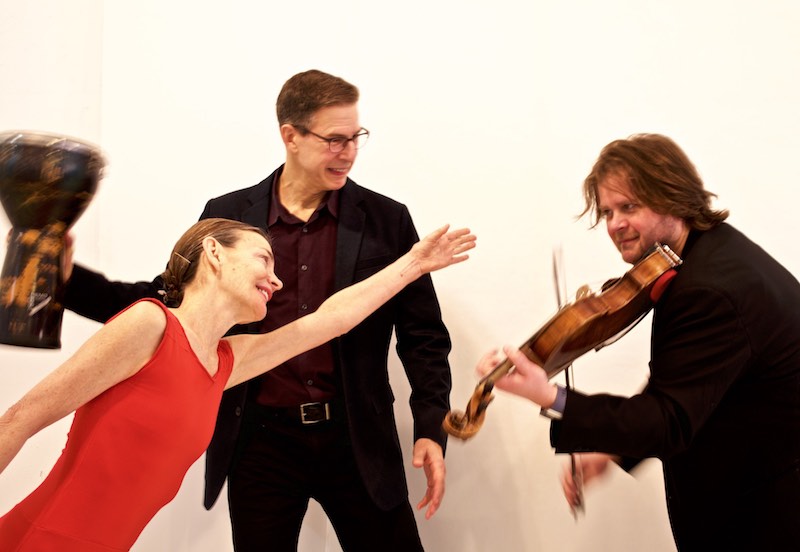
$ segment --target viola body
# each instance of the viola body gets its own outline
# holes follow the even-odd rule
[[[620,278],[605,286],[600,294],[589,294],[562,308],[529,339],[519,348],[528,358],[543,368],[551,378],[567,367],[576,359],[592,349],[598,349],[627,331],[649,312],[655,302],[654,292],[660,294],[660,287],[655,286],[665,274],[683,261],[666,246],[657,243],[653,250]],[[505,374],[511,366],[507,366],[498,376]]]

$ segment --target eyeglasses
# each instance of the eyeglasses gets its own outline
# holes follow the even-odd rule
[[[361,128],[359,132],[349,138],[340,136],[329,138],[315,133],[304,127],[295,125],[293,126],[302,132],[310,134],[322,141],[327,142],[329,149],[332,153],[338,153],[343,151],[349,142],[353,142],[356,149],[359,149],[366,144],[370,134],[367,129]]]

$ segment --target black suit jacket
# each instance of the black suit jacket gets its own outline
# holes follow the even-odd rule
[[[451,376],[447,358],[451,345],[430,277],[426,275],[408,286],[392,300],[347,334],[334,341],[334,361],[339,374],[354,454],[366,486],[378,506],[387,510],[406,500],[408,493],[393,409],[394,396],[389,383],[387,363],[392,330],[396,331],[397,349],[411,386],[410,404],[414,422],[414,439],[428,437],[445,447],[446,437],[440,425],[449,407]],[[335,286],[337,290],[369,277],[408,251],[419,239],[407,208],[394,200],[366,189],[348,179],[340,194],[335,275]],[[155,296],[161,285],[160,279],[132,284],[109,282],[101,275],[77,266],[67,288],[65,306],[80,314],[102,322],[141,296]],[[240,436],[242,416],[247,405],[249,382],[224,392],[215,432],[207,452],[205,502],[207,509],[213,505],[233,464],[234,453]],[[276,172],[255,186],[227,194],[208,202],[201,218],[218,217],[234,219],[265,228]],[[259,323],[235,328],[236,333],[259,333]]]
[[[552,425],[551,439],[558,452],[601,451],[624,456],[629,467],[638,459],[655,456],[663,461],[668,507],[676,541],[681,550],[800,549],[800,542],[784,542],[794,529],[781,521],[778,512],[786,513],[795,527],[800,516],[800,490],[781,478],[797,469],[800,458],[800,285],[794,277],[752,241],[726,223],[706,232],[692,232],[683,253],[684,264],[655,308],[652,333],[650,379],[644,392],[631,398],[569,393],[563,420]],[[769,548],[770,538],[785,539],[776,541],[778,548]]]

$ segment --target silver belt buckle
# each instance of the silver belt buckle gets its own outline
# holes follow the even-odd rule
[[[300,405],[301,423],[305,425],[313,424],[328,420],[330,419],[330,407],[329,403],[310,402],[312,403],[305,403]],[[315,419],[311,420],[307,419],[307,413],[306,408],[312,406],[318,406],[324,407],[324,417],[319,419]]]

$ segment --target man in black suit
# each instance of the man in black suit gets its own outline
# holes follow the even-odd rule
[[[424,469],[429,485],[417,508],[427,507],[426,518],[433,515],[443,499],[445,479],[444,451],[446,440],[440,425],[449,407],[451,377],[447,358],[451,344],[429,276],[418,280],[348,334],[300,356],[257,379],[227,391],[220,407],[215,433],[207,453],[205,506],[212,507],[227,477],[235,550],[240,551],[294,551],[310,496],[323,506],[345,551],[422,550],[408,493],[393,410],[394,397],[388,381],[387,356],[393,329],[396,333],[398,352],[410,382],[414,435],[413,465]],[[285,285],[272,301],[266,320],[232,331],[255,333],[266,332],[313,311],[333,292],[372,275],[407,251],[419,239],[406,206],[360,186],[348,178],[359,148],[370,135],[358,122],[358,88],[337,77],[313,70],[293,76],[284,84],[277,101],[277,114],[287,162],[258,185],[210,200],[201,216],[236,219],[267,229],[272,236],[277,271]],[[162,283],[109,283],[103,276],[76,265],[68,285],[66,307],[101,322],[140,296],[156,296]]]
[[[800,300],[800,284],[785,268],[725,221],[728,212],[710,209],[710,197],[690,160],[672,140],[658,135],[638,135],[606,145],[584,185],[587,212],[594,212],[596,224],[605,221],[609,235],[625,261],[635,264],[656,241],[667,244],[685,260],[654,307],[649,383],[641,393],[629,398],[600,394],[589,396],[548,383],[545,372],[514,348],[505,350],[517,369],[497,383],[497,387],[526,397],[543,407],[543,414],[552,418],[551,441],[557,452],[597,452],[580,456],[585,482],[605,472],[612,459],[628,470],[645,457],[657,457],[663,462],[668,508],[676,544],[681,551],[738,550],[800,550]],[[569,470],[561,482],[572,507],[579,506],[579,490]],[[489,370],[497,361],[489,354],[482,362],[480,370]]]

